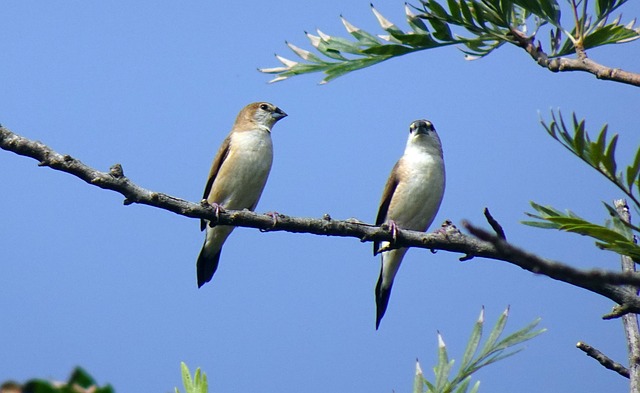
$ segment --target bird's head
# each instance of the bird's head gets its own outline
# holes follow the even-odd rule
[[[237,117],[244,122],[248,122],[256,125],[260,128],[264,128],[270,131],[274,124],[281,119],[287,116],[285,112],[273,104],[266,102],[256,102],[246,106]]]
[[[431,150],[434,149],[438,151],[442,155],[442,147],[440,139],[432,123],[427,120],[416,120],[411,123],[409,129],[409,137],[408,144]]]

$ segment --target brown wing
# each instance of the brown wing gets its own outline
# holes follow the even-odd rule
[[[203,195],[203,199],[207,199],[211,191],[212,186],[219,171],[223,163],[227,157],[229,153],[230,147],[230,136],[227,136],[220,147],[214,159],[208,178]],[[207,225],[205,221],[201,219],[201,230],[205,229]]]
[[[382,197],[379,208],[378,213],[375,224],[378,226],[382,225],[386,220],[389,206],[391,202],[393,195],[398,184],[399,180],[397,176],[397,171],[400,161],[398,161],[395,165],[387,182],[383,191]],[[380,246],[380,241],[374,241],[373,251],[375,257]]]

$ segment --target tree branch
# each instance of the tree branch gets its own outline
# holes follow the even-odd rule
[[[608,369],[616,372],[624,377],[629,378],[629,370],[621,364],[614,361],[595,348],[583,342],[577,342],[576,347],[584,352],[588,356],[596,360],[603,366]]]
[[[211,206],[191,202],[165,194],[144,189],[126,178],[119,164],[113,165],[108,173],[96,170],[70,156],[58,153],[42,143],[21,137],[0,125],[0,148],[38,160],[40,166],[47,166],[73,175],[92,185],[120,193],[125,197],[125,205],[136,203],[164,209],[186,217],[208,219],[214,225],[228,225],[255,228],[265,231],[282,231],[320,235],[358,238],[362,241],[393,241],[393,236],[386,225],[379,227],[354,220],[334,220],[326,214],[323,218],[311,218],[291,217],[279,214],[276,221],[271,215],[255,213],[247,210],[239,211],[230,210],[221,212],[217,217]],[[598,270],[583,271],[561,263],[542,258],[513,246],[504,239],[469,224],[464,224],[474,237],[462,234],[449,221],[440,229],[432,233],[403,230],[398,231],[395,247],[412,247],[463,253],[462,260],[480,257],[508,262],[536,274],[541,274],[595,292],[616,302],[627,312],[640,313],[640,300],[635,291],[624,286],[628,285],[640,287],[640,274],[633,272],[622,273]],[[494,219],[491,226],[498,229],[499,225]]]
[[[630,392],[640,392],[640,330],[636,313],[628,313],[622,317],[623,326],[624,330],[628,349],[629,364]],[[628,224],[632,223],[628,205],[624,199],[614,200],[614,206],[621,220]],[[635,263],[630,257],[622,255],[621,260],[622,270],[625,272],[635,272]],[[637,288],[631,287],[627,289],[633,291],[637,294]]]
[[[627,312],[638,312],[636,305],[639,299],[635,291],[618,285],[634,276],[633,281],[638,277],[637,273],[620,273],[596,270],[583,271],[564,264],[539,257],[512,245],[505,240],[465,221],[463,224],[470,233],[481,240],[491,243],[496,248],[496,254],[484,257],[500,260],[514,264],[524,269],[537,274],[542,274],[554,279],[574,285],[602,295],[616,301],[624,307]]]
[[[516,29],[511,29],[511,32],[517,42],[517,46],[522,48],[541,66],[548,69],[553,72],[578,71],[586,72],[594,75],[599,79],[623,83],[640,87],[640,74],[630,72],[617,68],[611,68],[600,64],[590,59],[586,56],[586,52],[582,51],[577,59],[562,57],[554,58],[550,59],[540,46],[535,44],[535,37],[528,37],[523,33]]]

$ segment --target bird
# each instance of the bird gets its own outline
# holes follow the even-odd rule
[[[410,124],[408,141],[403,155],[394,166],[384,188],[376,220],[376,226],[387,224],[395,238],[398,228],[419,231],[426,231],[435,218],[443,198],[445,186],[445,168],[441,141],[432,123],[427,120],[416,120]],[[391,242],[374,240],[373,255],[381,254],[381,270],[375,289],[376,307],[376,329],[377,331],[388,306],[393,282],[408,248],[394,248]]]
[[[246,209],[253,211],[257,205],[267,181],[273,160],[273,149],[271,135],[271,130],[275,123],[288,115],[283,110],[269,102],[255,102],[246,106],[240,111],[230,132],[221,144],[213,161],[204,191],[203,198],[209,205],[213,206],[217,214],[223,209],[241,210]],[[211,227],[208,220],[201,219],[201,230],[206,230],[205,240],[197,260],[197,283],[199,288],[211,280],[218,267],[223,244],[235,227],[219,225]]]

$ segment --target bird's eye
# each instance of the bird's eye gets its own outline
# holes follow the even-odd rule
[[[269,108],[267,104],[261,104],[260,106],[260,110],[261,109],[265,111],[267,111]]]

